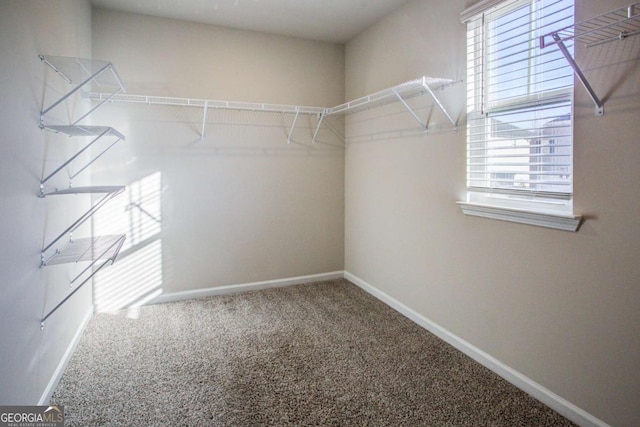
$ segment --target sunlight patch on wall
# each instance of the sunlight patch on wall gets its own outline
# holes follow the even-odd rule
[[[105,206],[94,218],[94,231],[95,235],[126,233],[126,240],[118,258],[113,265],[99,272],[94,279],[94,303],[96,312],[112,311],[124,308],[142,305],[162,292],[163,279],[162,272],[162,255],[161,180],[161,172],[156,172],[128,185],[124,193]]]

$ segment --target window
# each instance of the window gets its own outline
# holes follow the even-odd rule
[[[573,70],[558,49],[539,49],[539,39],[543,34],[574,24],[574,0],[507,0],[502,2],[490,1],[493,6],[470,17],[467,22],[467,204],[481,204],[495,207],[568,216],[572,215],[572,170],[573,166],[572,143]]]

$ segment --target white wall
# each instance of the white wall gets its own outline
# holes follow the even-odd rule
[[[0,258],[0,384],[0,404],[35,404],[45,396],[50,381],[70,344],[91,311],[90,288],[82,289],[47,321],[44,330],[40,330],[40,319],[69,292],[69,279],[79,269],[66,265],[39,268],[41,249],[44,243],[60,233],[88,207],[88,201],[81,197],[41,199],[37,197],[40,180],[78,149],[75,142],[39,129],[39,114],[46,94],[59,89],[58,80],[45,72],[45,66],[38,58],[38,54],[91,57],[91,8],[87,1],[44,1],[4,1],[0,3],[0,103],[1,107],[0,126],[2,130],[0,148],[0,234],[3,247]],[[65,170],[53,180],[48,188],[68,186]],[[78,186],[89,182],[89,175],[75,181]]]
[[[429,135],[397,130],[414,128],[413,119],[396,105],[351,117],[347,120],[345,254],[346,270],[599,419],[616,426],[634,426],[640,417],[637,401],[640,391],[640,336],[637,329],[640,322],[640,226],[634,215],[640,210],[638,194],[640,149],[638,112],[640,107],[640,37],[577,55],[596,89],[606,98],[606,116],[597,119],[583,88],[576,86],[575,157],[575,211],[588,219],[577,234],[466,216],[455,205],[465,195],[464,83],[442,92],[444,102],[460,120],[461,128],[457,134],[448,131],[437,111],[431,115],[435,130]],[[472,2],[414,0],[346,44],[346,94],[352,99],[422,75],[460,79],[465,77],[465,28],[459,21],[459,13]],[[578,20],[625,5],[626,1],[577,1]]]
[[[107,156],[109,168],[94,168],[93,178],[98,181],[116,180],[128,184],[150,174],[160,173],[162,178],[162,253],[160,271],[163,292],[168,293],[331,272],[344,269],[344,149],[333,133],[324,128],[316,145],[309,144],[316,117],[299,117],[292,144],[287,144],[287,136],[294,114],[209,110],[204,140],[200,140],[203,109],[115,103],[106,107],[98,116],[114,120],[116,127],[127,135],[127,141],[115,147]],[[93,52],[95,57],[112,60],[131,94],[318,106],[338,105],[344,97],[344,46],[228,29],[187,22],[96,9],[93,15]]]

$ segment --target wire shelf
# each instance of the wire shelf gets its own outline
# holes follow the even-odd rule
[[[46,261],[42,266],[47,266],[68,263],[74,263],[88,261],[92,261],[107,260],[114,261],[118,254],[121,247],[120,240],[124,241],[125,235],[107,235],[92,237],[75,239],[59,250]]]
[[[640,2],[636,2],[626,7],[620,8],[587,20],[582,21],[568,27],[548,33],[540,38],[540,44],[542,48],[551,45],[572,40],[578,43],[584,44],[587,48],[618,40],[621,40],[634,35],[640,34]]]
[[[419,78],[331,108],[306,106],[212,100],[124,94],[113,95],[97,92],[89,94],[91,100],[102,103],[107,102],[123,102],[153,105],[166,105],[175,106],[198,107],[203,109],[203,115],[201,136],[203,140],[208,109],[222,109],[261,112],[270,112],[288,114],[295,114],[292,126],[288,131],[287,142],[290,143],[299,115],[315,115],[319,118],[312,139],[314,144],[326,116],[355,113],[394,102],[401,102],[426,133],[428,125],[420,119],[405,100],[420,95],[429,94],[453,126],[454,131],[457,131],[457,125],[439,100],[434,91],[456,83],[457,81],[441,78],[423,77]]]
[[[70,285],[76,287],[70,293],[45,315],[41,320],[41,329],[44,329],[45,321],[61,307],[77,292],[96,274],[109,263],[114,263],[126,239],[126,235],[121,234],[119,235],[110,235],[78,239],[69,242],[63,249],[56,252],[44,265],[51,265],[67,263],[74,263],[86,261],[90,261],[89,265],[83,269],[80,273],[71,280]]]
[[[327,114],[331,115],[336,114],[350,114],[381,106],[398,101],[398,95],[404,99],[422,95],[431,90],[442,88],[457,83],[453,80],[440,78],[422,77],[422,78],[409,81],[348,102],[329,109]]]
[[[111,62],[99,60],[82,58],[39,55],[40,60],[50,67],[53,71],[70,85],[71,89],[41,111],[40,116],[41,127],[47,127],[44,123],[47,116],[62,105],[66,105],[73,95],[79,93],[86,94],[95,91],[109,93],[111,97],[126,90],[115,68]],[[93,107],[83,114],[71,118],[71,125],[76,125],[107,101],[103,102]]]
[[[126,140],[125,136],[115,129],[108,126],[96,126],[74,125],[76,126],[68,125],[44,125],[43,128],[54,132],[63,134],[72,137],[81,136],[92,137],[112,135],[122,140]]]
[[[302,106],[261,103],[255,103],[215,100],[196,99],[186,98],[154,96],[127,94],[119,94],[112,96],[106,93],[94,92],[89,95],[90,99],[94,101],[102,101],[107,100],[115,102],[123,102],[153,105],[179,106],[217,109],[224,109],[244,111],[287,113],[314,114],[322,114],[326,109],[322,107]]]
[[[86,187],[72,187],[65,189],[52,191],[43,193],[42,196],[59,195],[86,194],[111,194],[115,195],[125,190],[125,186],[88,186]]]
[[[68,57],[44,55],[40,55],[40,59],[53,69],[57,74],[72,86],[85,85],[92,91],[124,90],[124,86],[115,68],[111,62],[102,60],[90,59],[74,57]],[[107,69],[111,72],[102,72]]]

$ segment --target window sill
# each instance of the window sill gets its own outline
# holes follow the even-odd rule
[[[567,216],[514,209],[464,202],[458,202],[463,214],[468,215],[513,222],[574,232],[578,230],[582,221],[582,216]]]

